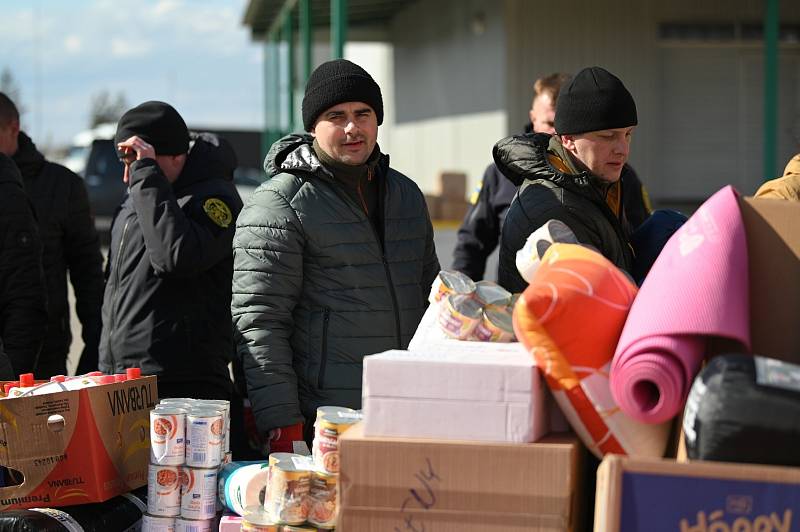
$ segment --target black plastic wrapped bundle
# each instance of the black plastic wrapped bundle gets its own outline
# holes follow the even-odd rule
[[[683,424],[687,455],[691,459],[793,466],[800,466],[800,366],[772,359],[741,354],[730,354],[714,357],[695,379],[687,401]]]
[[[11,510],[0,513],[0,532],[73,532],[81,530],[85,532],[101,532],[139,530],[139,525],[146,507],[146,486],[125,495],[117,496],[105,502],[41,510]]]

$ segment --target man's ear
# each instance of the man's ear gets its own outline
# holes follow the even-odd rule
[[[14,135],[16,136],[19,134],[20,130],[20,124],[18,119],[13,119],[9,124],[11,128]]]
[[[575,139],[573,135],[558,135],[564,148],[571,152],[575,151]]]

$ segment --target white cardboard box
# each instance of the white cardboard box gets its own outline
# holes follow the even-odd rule
[[[544,391],[540,376],[532,358],[520,344],[500,344],[481,342],[457,342],[455,346],[433,344],[425,349],[418,345],[416,351],[393,350],[365,357],[363,387],[364,431],[365,436],[382,436],[453,439],[520,443],[536,441],[547,432]]]

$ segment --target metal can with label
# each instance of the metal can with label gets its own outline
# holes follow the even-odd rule
[[[198,408],[189,411],[186,415],[186,465],[191,467],[204,468],[218,467],[221,463],[222,457],[220,450],[223,443],[223,416],[219,411],[205,408]]]
[[[307,467],[308,461],[301,463],[296,463],[296,459],[280,461],[270,468],[269,490],[265,498],[265,508],[271,520],[284,524],[299,525],[306,521],[308,513],[308,495],[310,486],[311,472]]]
[[[472,295],[475,291],[475,283],[467,276],[461,272],[441,270],[433,282],[429,298],[429,302],[433,304],[442,300],[453,294]]]
[[[182,465],[185,460],[185,438],[186,410],[175,407],[163,407],[165,408],[150,411],[150,458],[151,463],[162,465]]]
[[[223,454],[230,451],[230,402],[226,400],[202,400],[199,402],[203,405],[210,405],[217,408],[221,408],[224,412],[224,431],[223,435],[224,439],[224,444],[222,452]]]
[[[332,529],[335,527],[338,510],[338,501],[337,476],[318,471],[314,471],[312,475],[309,496],[310,504],[308,516],[308,522],[322,529]]]
[[[483,319],[473,332],[473,336],[477,341],[500,342],[510,342],[514,340],[515,336],[513,328],[512,315],[506,309],[489,308],[484,310]]]
[[[476,283],[475,298],[484,307],[489,306],[506,307],[511,300],[512,294],[496,283],[491,281],[480,281]]]
[[[180,516],[186,518],[200,520],[212,519],[216,515],[217,487],[217,469],[211,469],[184,467],[181,471],[181,493]]]
[[[319,468],[329,473],[337,474],[339,470],[338,440],[340,435],[362,418],[361,413],[346,407],[325,406],[317,408],[317,418],[315,422],[315,434],[312,446],[312,453],[314,464]]]
[[[467,340],[482,319],[482,312],[480,303],[471,297],[463,295],[451,295],[441,302],[439,311],[438,320],[441,329],[446,335],[459,340]]]
[[[210,532],[214,531],[214,519],[207,519],[203,520],[191,519],[183,517],[177,517],[175,520],[175,532]]]
[[[142,513],[142,532],[176,532],[175,525],[175,517],[156,516],[148,513]]]
[[[165,516],[174,517],[180,514],[181,499],[180,470],[178,466],[150,464],[148,470],[148,488],[147,507],[148,513],[154,516]]]

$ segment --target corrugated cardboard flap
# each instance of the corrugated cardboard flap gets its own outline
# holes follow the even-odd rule
[[[752,347],[754,354],[800,363],[800,327],[797,320],[800,315],[800,203],[784,200],[744,198],[739,202],[746,231],[750,285],[750,314]]]

